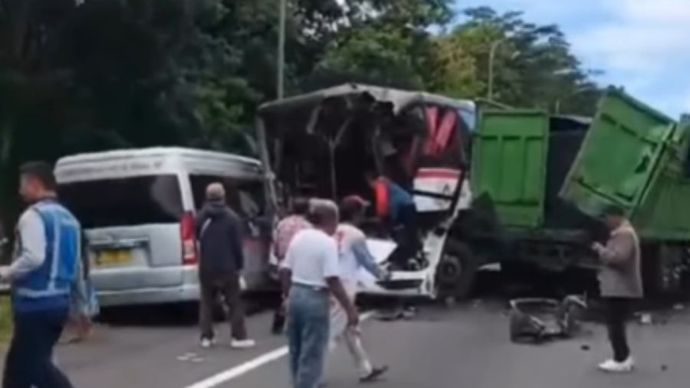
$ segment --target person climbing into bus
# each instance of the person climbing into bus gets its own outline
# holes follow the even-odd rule
[[[408,268],[412,258],[415,258],[421,249],[418,233],[417,218],[417,209],[412,195],[402,187],[385,176],[369,172],[365,175],[368,183],[374,193],[376,216],[388,222],[392,230],[392,236],[398,246],[389,259],[393,267],[403,269]]]

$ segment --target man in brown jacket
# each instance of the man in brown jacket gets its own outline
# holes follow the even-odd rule
[[[613,351],[613,357],[598,366],[602,371],[623,373],[633,371],[634,361],[629,348],[626,336],[626,320],[630,314],[631,302],[635,299],[642,298],[643,294],[641,275],[641,251],[638,237],[632,225],[626,218],[623,210],[616,207],[608,207],[604,213],[605,223],[611,232],[608,242],[604,245],[595,242],[591,248],[599,255],[601,263],[599,274],[599,279],[602,297],[606,300],[608,333]]]

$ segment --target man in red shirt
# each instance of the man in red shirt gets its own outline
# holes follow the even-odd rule
[[[294,236],[303,229],[311,227],[311,224],[307,221],[306,217],[309,211],[309,200],[304,198],[296,198],[292,203],[291,214],[281,220],[276,227],[273,236],[273,252],[279,264],[284,259],[288,246]]]
[[[309,200],[305,198],[295,198],[292,203],[291,214],[286,217],[279,222],[274,231],[273,238],[273,253],[277,260],[278,268],[284,259],[289,245],[295,235],[300,231],[305,229],[313,227],[306,218],[309,212],[310,206]],[[285,315],[281,299],[281,303],[275,312],[272,327],[273,334],[280,334],[284,331]]]

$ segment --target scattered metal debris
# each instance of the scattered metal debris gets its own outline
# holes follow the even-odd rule
[[[653,324],[653,319],[652,314],[648,313],[641,313],[639,316],[639,320],[641,324],[645,325],[649,325]]]
[[[404,306],[406,307],[399,308],[389,312],[383,312],[378,315],[377,319],[381,321],[385,321],[387,322],[401,320],[410,320],[414,318],[417,314],[417,308],[413,306]]]
[[[191,352],[189,352],[177,357],[177,360],[185,362],[190,361],[195,362],[200,362],[194,360],[199,359],[202,361],[204,360],[195,353]]]
[[[578,318],[582,310],[586,309],[586,303],[581,296],[568,296],[562,301],[544,298],[529,298],[515,299],[510,301],[511,310],[510,315],[510,337],[512,342],[519,342],[524,339],[530,339],[534,342],[539,343],[549,339],[558,338],[569,338],[579,330]]]

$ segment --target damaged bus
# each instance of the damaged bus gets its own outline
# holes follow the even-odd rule
[[[421,249],[410,258],[410,266],[394,269],[390,280],[380,281],[363,272],[360,279],[361,292],[369,294],[434,298],[441,296],[463,297],[469,292],[478,266],[456,235],[456,221],[469,206],[471,197],[468,173],[471,139],[476,119],[476,107],[472,101],[452,99],[438,95],[355,84],[348,84],[261,105],[258,113],[257,130],[263,162],[270,172],[269,194],[279,210],[288,198],[298,196],[326,198],[336,201],[353,194],[372,199],[373,193],[364,176],[371,172],[388,177],[412,194],[417,208]],[[362,226],[369,237],[370,248],[381,264],[388,266],[387,261],[395,249],[390,229],[374,215]]]

